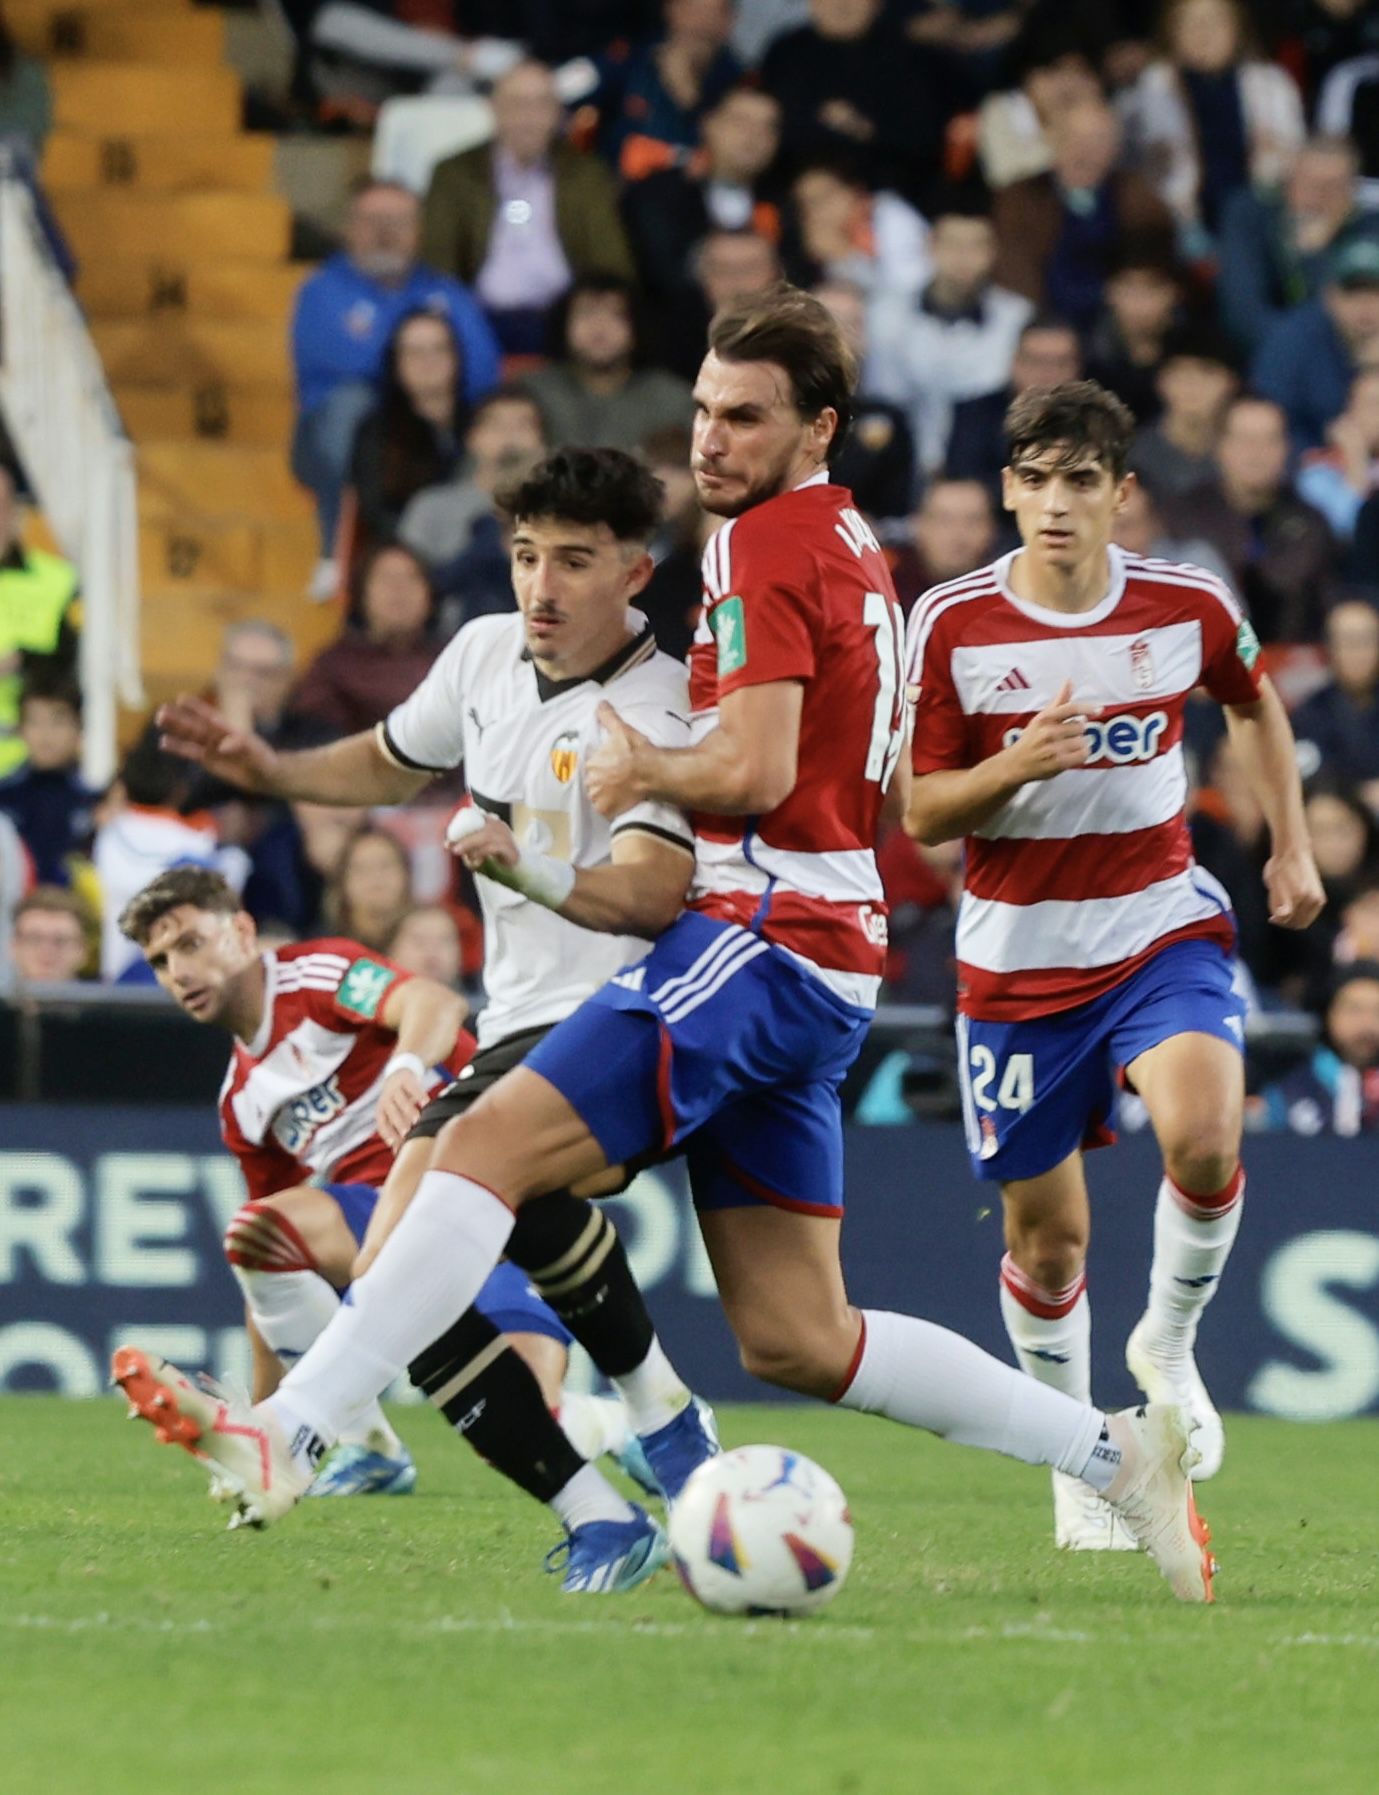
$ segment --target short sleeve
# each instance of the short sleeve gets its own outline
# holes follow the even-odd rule
[[[377,742],[387,758],[411,771],[439,773],[459,767],[464,757],[465,696],[474,625],[469,625],[452,639],[414,692],[377,725]]]
[[[299,967],[298,990],[313,1021],[337,1028],[342,1021],[360,1030],[378,1025],[379,1012],[388,994],[411,978],[410,974],[384,956],[344,937],[311,942],[308,954],[295,956],[287,965]]]
[[[616,708],[629,724],[659,747],[686,748],[691,745],[687,692],[684,697],[682,710],[672,709],[670,703],[644,699],[625,706],[617,703],[615,687],[609,695]],[[615,837],[629,830],[638,830],[670,840],[692,852],[694,840],[692,828],[684,813],[673,805],[648,801],[635,806],[615,817],[610,832]]]
[[[1262,670],[1259,665],[1260,643],[1252,626],[1239,604],[1222,583],[1212,580],[1211,593],[1204,598],[1202,661],[1202,684],[1213,699],[1225,705],[1248,705],[1257,701],[1261,693]]]
[[[779,545],[758,540],[735,523],[721,528],[706,550],[706,566],[716,564],[716,587],[723,595],[713,602],[706,617],[716,643],[718,696],[747,687],[787,680],[807,681],[815,675],[817,655],[818,606],[810,590],[811,565],[802,553],[790,554]]]
[[[969,728],[952,676],[950,658],[938,632],[931,627],[923,597],[911,612],[907,633],[907,701],[912,709],[911,762],[914,774],[921,775],[943,770],[960,769],[970,765]]]

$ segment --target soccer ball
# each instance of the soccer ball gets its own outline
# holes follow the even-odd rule
[[[691,1476],[670,1512],[669,1537],[677,1571],[689,1592],[706,1608],[726,1614],[806,1614],[827,1606],[842,1588],[853,1554],[854,1535],[846,1498],[835,1480],[805,1456],[777,1446],[753,1445],[728,1450],[703,1463]]]

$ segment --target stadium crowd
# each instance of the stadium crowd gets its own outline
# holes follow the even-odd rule
[[[370,727],[409,691],[465,620],[513,605],[497,491],[549,448],[574,442],[639,452],[666,485],[666,519],[645,604],[662,647],[685,654],[699,603],[698,559],[708,531],[688,476],[690,385],[714,307],[785,277],[814,289],[844,325],[863,369],[853,431],[832,476],[852,489],[888,549],[902,605],[1014,545],[1000,502],[1003,415],[1027,388],[1091,375],[1119,394],[1137,416],[1133,489],[1116,537],[1127,550],[1200,563],[1228,580],[1246,605],[1294,721],[1328,910],[1302,937],[1269,925],[1261,880],[1265,833],[1211,706],[1188,733],[1196,854],[1230,891],[1257,1007],[1302,1006],[1322,1019],[1320,1046],[1257,1104],[1261,1124],[1379,1130],[1379,10],[1361,0],[758,0],[334,1],[282,6],[298,37],[297,106],[315,129],[368,129],[386,101],[417,93],[491,107],[491,136],[432,162],[422,184],[370,177],[352,194],[340,249],[301,281],[291,329],[299,411],[289,455],[318,509],[322,553],[306,600],[343,598],[340,638],[304,667],[287,636],[266,622],[231,627],[206,690],[235,723],[291,747]],[[439,845],[445,805],[376,817],[245,799],[140,737],[106,793],[80,780],[81,700],[71,670],[79,601],[69,570],[22,545],[10,475],[0,474],[0,898],[13,912],[9,974],[17,984],[140,975],[108,919],[162,865],[193,858],[221,866],[277,939],[344,931],[429,974],[476,989],[482,955],[472,887]],[[956,849],[921,850],[896,829],[879,846],[893,911],[889,998],[952,1006]],[[0,129],[43,131],[37,66],[0,55]]]

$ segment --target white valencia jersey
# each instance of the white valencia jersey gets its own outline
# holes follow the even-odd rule
[[[1070,1008],[1103,994],[1169,942],[1200,936],[1232,944],[1234,927],[1225,893],[1194,861],[1185,814],[1187,783],[1182,747],[1183,709],[1198,685],[1224,705],[1251,704],[1260,696],[1257,639],[1238,602],[1222,582],[1199,567],[1134,556],[1112,546],[1110,590],[1096,607],[1078,614],[1056,612],[1015,596],[1008,581],[1013,555],[925,593],[913,608],[908,630],[908,670],[914,710],[913,761],[915,775],[974,766],[1007,746],[1070,678],[1075,697],[1103,708],[1087,725],[1093,748],[1087,764],[1022,788],[967,841],[964,891],[957,924],[960,1010],[974,1017],[1008,1021]]]
[[[610,822],[595,809],[584,790],[583,766],[600,739],[597,706],[606,699],[635,728],[662,747],[689,746],[688,677],[683,665],[658,650],[641,613],[630,611],[629,629],[637,632],[609,662],[588,677],[553,682],[540,674],[525,651],[522,619],[517,613],[476,619],[456,634],[416,691],[379,726],[380,747],[396,763],[414,770],[443,771],[462,765],[473,804],[508,823],[521,845],[583,868],[608,863],[614,836],[630,829],[650,833],[693,852],[693,833],[681,811],[661,803],[642,803]],[[561,1020],[646,947],[634,939],[590,931],[482,876],[476,880],[484,917],[486,1004],[476,1024],[484,1048],[512,1034]]]
[[[381,1025],[378,1015],[387,996],[411,976],[382,956],[347,938],[324,938],[264,953],[265,984],[263,1018],[252,1041],[236,1040],[218,1102],[222,1137],[239,1162],[251,1196],[259,1199],[309,1179],[383,1184],[393,1156],[377,1133],[376,1110],[387,1064],[397,1045],[395,1033]],[[445,1085],[473,1056],[473,1038],[462,1032],[444,1070],[431,1069],[425,1082],[431,1093]]]

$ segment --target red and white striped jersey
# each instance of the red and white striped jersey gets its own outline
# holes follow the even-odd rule
[[[973,766],[1003,749],[1071,678],[1075,697],[1104,708],[1088,725],[1093,751],[1086,765],[1023,787],[966,842],[965,886],[957,923],[960,1010],[976,1018],[1011,1020],[1065,1009],[1090,1000],[1119,983],[1159,947],[1190,937],[1235,938],[1227,900],[1219,885],[1195,865],[1185,815],[1187,784],[1182,745],[1183,712],[1189,693],[1200,684],[1222,704],[1250,704],[1259,697],[1258,642],[1236,599],[1222,582],[1199,567],[1130,555],[1112,546],[1110,590],[1092,610],[1071,615],[1016,597],[1008,580],[1013,555],[925,593],[913,608],[908,631],[909,692],[916,702],[912,762],[916,775]]]
[[[904,742],[903,624],[886,559],[848,492],[821,475],[724,523],[707,544],[703,562],[704,612],[689,659],[693,739],[700,740],[715,726],[720,698],[752,685],[797,680],[803,689],[796,783],[788,798],[767,815],[754,817],[695,816],[696,864],[690,907],[747,926],[795,954],[849,1002],[874,1005],[886,954],[886,909],[873,851],[881,804]]]
[[[387,1062],[396,1049],[396,1035],[376,1020],[385,997],[411,975],[353,940],[329,938],[285,947],[263,955],[266,979],[263,1018],[253,1041],[236,1040],[218,1102],[222,1137],[239,1162],[252,1198],[262,1198],[307,1180],[383,1184],[393,1155],[377,1134],[375,1113]],[[437,1090],[472,1057],[475,1042],[463,1032],[445,1074],[430,1072],[427,1090]]]

